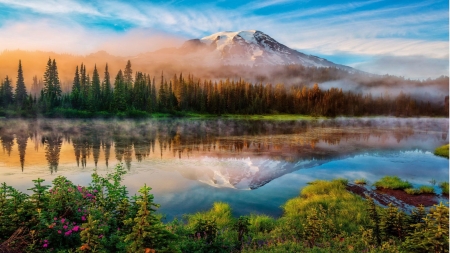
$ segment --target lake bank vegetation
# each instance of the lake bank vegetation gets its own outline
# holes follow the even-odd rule
[[[141,187],[138,195],[129,197],[127,190],[121,183],[126,170],[119,164],[113,172],[104,176],[93,173],[91,183],[87,186],[76,185],[63,176],[57,177],[53,182],[52,186],[44,184],[44,180],[37,179],[30,195],[22,193],[3,183],[0,188],[0,252],[7,252],[448,252],[449,242],[449,208],[441,203],[428,209],[421,206],[406,214],[391,204],[384,208],[376,205],[373,199],[366,200],[346,190],[348,180],[338,179],[330,181],[314,181],[302,189],[299,196],[288,201],[283,206],[283,215],[278,218],[260,215],[233,217],[233,211],[227,203],[215,203],[209,211],[186,215],[179,219],[164,223],[162,215],[156,212],[158,205],[153,202],[153,197],[148,186]]]
[[[444,157],[449,158],[449,144],[445,145],[444,145],[435,149],[434,153],[435,155]]]
[[[0,84],[0,116],[11,117],[38,117],[91,118],[98,117],[102,118],[119,117],[133,118],[152,117],[188,117],[193,114],[200,115],[269,115],[288,114],[331,117],[340,116],[359,116],[384,115],[405,117],[422,116],[448,116],[448,95],[444,101],[432,101],[419,99],[402,92],[398,95],[382,94],[366,94],[349,91],[345,92],[340,88],[321,89],[317,83],[312,87],[302,84],[295,85],[252,83],[241,80],[201,80],[189,74],[186,76],[181,74],[168,78],[163,75],[156,77],[140,72],[133,72],[129,60],[124,70],[120,70],[115,76],[111,76],[106,65],[102,79],[96,65],[91,77],[83,63],[75,68],[71,91],[63,92],[58,74],[58,68],[55,60],[48,59],[42,83],[35,76],[31,90],[27,92],[23,75],[22,65],[19,60],[16,85],[14,89],[12,80],[7,76]]]

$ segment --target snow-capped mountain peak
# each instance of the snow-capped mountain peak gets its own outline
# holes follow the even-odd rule
[[[182,48],[187,53],[193,53],[200,49],[205,53],[206,48],[206,58],[216,59],[220,60],[223,64],[228,65],[265,66],[298,64],[309,67],[335,67],[349,71],[354,70],[349,67],[333,63],[325,59],[310,55],[308,55],[292,49],[278,42],[268,35],[260,31],[254,30],[246,30],[244,31],[228,31],[220,32],[198,39],[190,40],[185,43]]]

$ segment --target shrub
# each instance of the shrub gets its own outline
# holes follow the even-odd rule
[[[367,184],[367,183],[366,179],[362,178],[358,179],[355,179],[354,182],[356,184],[363,185]]]
[[[419,188],[419,192],[422,194],[434,194],[435,192],[434,193],[434,188],[430,186],[422,186]]]
[[[442,193],[448,195],[449,195],[449,183],[447,182],[441,182],[439,185],[439,186],[442,190]]]
[[[394,190],[399,189],[403,189],[412,188],[412,186],[408,181],[404,181],[399,178],[400,177],[394,176],[386,176],[374,183],[374,186],[377,188],[392,189]]]
[[[420,190],[418,189],[412,188],[408,188],[403,190],[408,194],[412,195],[416,195],[420,194]]]

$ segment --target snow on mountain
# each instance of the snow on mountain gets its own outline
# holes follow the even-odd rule
[[[310,55],[305,54],[292,49],[278,42],[263,32],[254,30],[230,32],[221,32],[210,35],[200,39],[195,39],[187,41],[181,48],[186,54],[195,53],[200,50],[204,53],[207,52],[206,58],[213,58],[221,60],[224,65],[243,65],[252,66],[300,64],[309,67],[334,67],[350,71],[355,70],[347,66],[336,64],[325,59]]]

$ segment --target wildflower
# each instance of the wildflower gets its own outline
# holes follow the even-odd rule
[[[62,233],[61,230],[58,230],[58,234],[61,234]]]
[[[46,244],[45,242],[43,245],[44,248],[47,248],[48,246],[47,242]]]
[[[83,216],[81,217],[82,221],[85,221],[86,220],[85,216]]]
[[[102,234],[100,235],[99,236],[100,239],[104,237],[103,236]]]
[[[65,225],[63,227],[66,231],[68,227],[69,226]]]
[[[56,219],[58,218],[54,217],[54,221],[58,220]]]
[[[61,220],[61,223],[64,223],[65,221],[65,219],[63,217]]]
[[[70,229],[69,231],[65,232],[65,236],[69,236],[72,232]]]
[[[48,240],[44,240],[44,243],[48,243]]]
[[[76,232],[79,230],[79,226],[75,226],[71,229]]]

